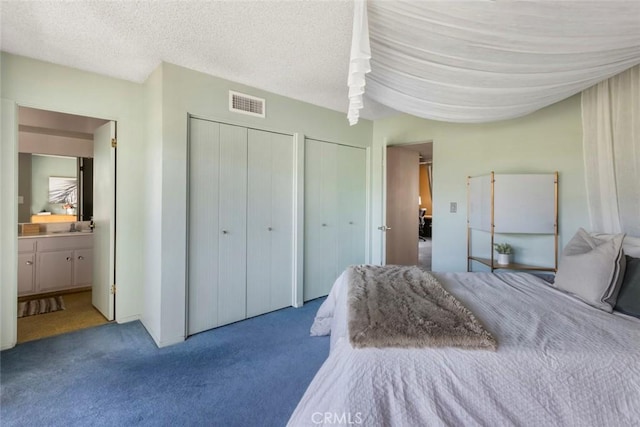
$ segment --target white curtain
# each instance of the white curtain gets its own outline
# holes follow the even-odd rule
[[[371,53],[370,50],[368,26],[367,9],[365,0],[355,0],[354,7],[354,14],[352,40],[348,78],[349,96],[348,120],[352,126],[358,122],[359,110],[363,108],[363,98],[366,82],[365,75],[371,71],[370,64]]]
[[[441,121],[477,123],[506,119],[522,116],[566,98],[640,63],[640,1],[535,1],[519,2],[497,1],[399,1],[369,0],[367,10],[363,12],[361,0],[356,0],[352,57],[352,64],[368,58],[368,50],[363,53],[362,46],[370,47],[371,71],[366,78],[366,97],[397,110],[417,116]],[[360,96],[364,89],[365,73],[358,67],[352,67],[350,92]],[[348,117],[352,123],[357,120],[358,106],[355,102]],[[359,20],[368,10],[368,27]]]
[[[624,232],[633,236],[640,236],[640,66],[636,66],[624,72],[600,83],[582,92],[583,136],[586,181],[591,225],[591,230],[607,233],[617,233]]]

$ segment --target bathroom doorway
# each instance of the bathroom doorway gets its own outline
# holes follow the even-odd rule
[[[115,277],[115,199],[116,123],[109,120],[24,107],[18,107],[18,234],[18,301],[17,342],[19,343],[106,323],[114,319],[115,307],[114,287]]]

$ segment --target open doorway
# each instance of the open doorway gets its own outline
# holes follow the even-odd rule
[[[115,222],[115,151],[111,139],[115,134],[115,122],[108,120],[23,107],[19,107],[18,112],[18,298],[17,342],[20,343],[102,324],[114,319],[114,297],[111,286],[114,282]]]
[[[430,272],[432,263],[432,222],[433,218],[432,195],[432,176],[433,142],[420,142],[418,143],[397,145],[387,147],[386,166],[385,258],[386,264],[417,265]]]

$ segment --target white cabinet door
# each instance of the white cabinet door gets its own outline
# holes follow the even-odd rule
[[[304,300],[307,301],[322,296],[327,295],[338,274],[337,267],[337,255],[336,251],[338,224],[337,188],[338,182],[337,171],[337,161],[338,145],[329,143],[307,139],[305,147],[305,211]]]
[[[218,326],[234,322],[246,318],[246,294],[247,196],[247,128],[235,126],[220,124],[219,208],[219,227],[218,232],[219,240],[218,313]]]
[[[50,292],[69,288],[73,286],[73,250],[60,250],[62,251],[41,252],[37,254],[37,286],[39,292]]]
[[[292,297],[293,269],[293,142],[291,136],[256,130],[248,130],[248,200],[247,247],[247,317],[254,316],[291,305]]]
[[[218,187],[220,144],[219,139],[220,125],[210,121],[190,119],[189,187],[189,207],[188,286],[188,331],[190,335],[218,326],[218,259],[219,229],[218,202],[219,196]]]
[[[36,292],[35,281],[35,254],[33,253],[18,254],[18,296],[32,294]]]
[[[365,232],[366,208],[366,149],[346,146],[338,146],[338,169],[339,183],[338,187],[339,225],[337,268],[339,273],[350,265],[361,264],[365,262],[365,243],[366,239]]]
[[[92,285],[93,277],[93,249],[79,249],[74,251],[74,258],[73,262],[74,266],[74,287],[86,287]]]

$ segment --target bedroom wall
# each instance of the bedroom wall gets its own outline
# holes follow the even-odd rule
[[[366,147],[372,142],[373,123],[364,119],[356,126],[350,127],[344,114],[215,77],[174,65],[165,63],[161,65],[163,74],[162,94],[163,98],[162,123],[162,173],[161,186],[162,190],[161,257],[161,280],[155,286],[160,295],[160,330],[155,341],[160,345],[168,345],[185,340],[185,308],[186,284],[186,220],[187,132],[188,114],[220,121],[269,130],[301,134],[316,139],[340,142]],[[266,118],[259,118],[230,112],[228,108],[228,90],[233,90],[266,99]],[[159,140],[153,140],[151,144],[158,144]]]
[[[17,141],[17,108],[14,102],[9,99],[1,98],[0,115],[1,113],[0,140],[0,199],[10,201],[15,199],[15,203],[0,203],[0,351],[15,346],[17,335],[17,229],[17,205],[18,173],[16,169],[18,156]],[[5,75],[1,70],[0,76]],[[9,142],[16,140],[15,144]],[[1,90],[2,96],[5,90]],[[16,284],[11,286],[5,284]]]
[[[15,345],[17,266],[17,111],[17,105],[118,121],[119,142],[117,172],[118,176],[117,213],[118,222],[116,268],[118,291],[116,305],[116,318],[121,322],[139,318],[142,304],[142,254],[147,248],[142,227],[144,220],[150,213],[145,207],[141,196],[146,189],[143,112],[143,85],[137,84],[10,54],[3,52],[0,58],[2,106],[2,155],[0,177],[2,183],[0,196],[3,201],[0,208],[0,241],[2,245],[0,260],[2,285],[0,293],[2,300],[0,347],[4,349]]]
[[[584,172],[580,94],[568,99],[521,118],[485,124],[461,124],[438,122],[405,115],[375,121],[373,140],[373,224],[382,224],[382,173],[374,173],[382,168],[382,154],[385,146],[428,140],[434,140],[433,185],[433,267],[434,271],[466,271],[466,176],[482,175],[494,171],[498,173],[543,173],[559,171],[559,213],[560,251],[579,227],[588,227],[588,219]],[[512,236],[507,240],[520,250],[515,259],[532,263],[547,263],[552,241],[539,238],[528,239]],[[382,243],[380,233],[376,233],[372,242],[374,262],[381,259]],[[457,202],[457,213],[449,213],[450,202]]]
[[[145,149],[145,166],[148,182],[147,191],[140,195],[146,211],[150,213],[147,217],[142,226],[147,244],[147,248],[142,255],[144,268],[143,277],[143,295],[142,322],[147,330],[157,343],[160,339],[159,336],[161,328],[160,321],[161,293],[158,285],[161,281],[161,227],[163,214],[162,209],[162,128],[163,93],[162,89],[163,79],[163,67],[159,66],[148,78],[144,85],[145,123],[146,130]]]

